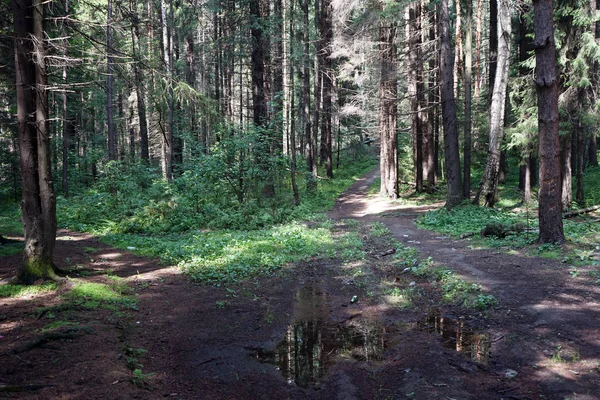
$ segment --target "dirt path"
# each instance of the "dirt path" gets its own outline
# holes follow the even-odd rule
[[[59,266],[76,265],[93,282],[107,282],[117,276],[135,289],[138,308],[118,313],[108,310],[70,310],[55,313],[52,319],[35,311],[56,303],[60,299],[37,297],[31,301],[0,299],[0,398],[55,399],[341,399],[600,399],[600,289],[581,277],[572,277],[563,263],[485,250],[469,250],[469,241],[448,239],[416,228],[414,221],[426,208],[405,208],[367,195],[369,185],[377,176],[376,170],[350,187],[330,213],[337,236],[358,231],[364,242],[366,256],[352,261],[318,258],[282,269],[282,273],[227,287],[192,286],[178,270],[105,245],[88,236],[63,232],[56,251]],[[430,283],[411,276],[396,276],[386,255],[390,244],[368,235],[371,223],[383,222],[398,240],[418,249],[423,257],[432,256],[436,263],[449,266],[499,299],[499,305],[484,315],[446,307],[432,311],[435,290]],[[52,340],[25,352],[14,354],[14,349],[38,335],[49,322],[57,320],[73,321],[89,329],[70,340]],[[419,293],[411,307],[397,307],[386,294],[391,290]],[[14,272],[20,257],[0,258],[0,279]]]
[[[494,360],[493,371],[501,374],[503,368],[516,370],[518,374],[512,381],[520,387],[521,397],[526,396],[525,387],[532,394],[538,392],[548,398],[600,399],[600,287],[581,277],[572,277],[566,264],[555,261],[490,250],[473,250],[469,248],[469,241],[452,239],[416,228],[413,220],[428,209],[397,206],[382,199],[365,197],[369,185],[378,175],[378,171],[374,171],[352,186],[336,205],[330,214],[331,218],[356,218],[367,223],[375,221],[384,223],[399,241],[418,249],[424,257],[431,256],[437,264],[449,266],[468,280],[479,284],[499,299],[499,307],[491,313],[484,328],[493,337],[503,338],[493,343],[491,352]]]

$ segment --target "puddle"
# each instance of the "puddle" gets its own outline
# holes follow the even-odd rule
[[[442,336],[442,343],[444,347],[460,352],[472,360],[483,364],[487,364],[491,355],[491,342],[489,336],[470,330],[461,319],[447,315],[440,315],[439,311],[434,311],[429,314],[427,318],[420,323],[421,329],[429,332],[436,333]]]
[[[384,336],[385,330],[383,325],[358,319],[339,324],[329,320],[329,310],[326,296],[317,284],[312,283],[299,290],[297,297],[296,319],[288,328],[284,337],[279,343],[274,350],[261,349],[252,354],[262,362],[273,364],[279,369],[286,380],[301,387],[316,386],[324,376],[327,370],[339,357],[361,361],[377,360],[381,358],[384,350]]]

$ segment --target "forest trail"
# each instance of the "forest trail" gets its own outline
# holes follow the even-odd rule
[[[491,337],[498,338],[492,345],[491,352],[497,365],[495,369],[500,373],[503,369],[519,371],[513,382],[529,387],[533,393],[535,387],[548,398],[600,399],[600,288],[590,280],[572,273],[567,264],[551,259],[531,257],[513,252],[469,248],[469,239],[454,239],[417,228],[414,220],[432,207],[406,207],[378,197],[368,197],[369,186],[380,174],[376,169],[354,184],[338,201],[329,216],[337,219],[354,218],[365,223],[382,222],[399,241],[418,250],[422,257],[432,257],[437,265],[449,266],[466,280],[483,286],[484,291],[494,295],[500,303],[488,319],[486,331]]]
[[[134,290],[138,305],[132,310],[91,309],[82,307],[60,308],[62,297],[39,297],[17,301],[0,298],[0,398],[43,399],[221,399],[226,400],[269,399],[425,399],[600,399],[600,288],[586,276],[570,274],[567,264],[506,251],[470,249],[468,240],[456,240],[416,228],[415,219],[432,207],[409,207],[368,194],[370,184],[378,177],[377,169],[356,181],[329,212],[335,235],[360,234],[365,256],[352,261],[318,257],[283,268],[280,273],[226,286],[193,285],[177,268],[162,266],[156,261],[105,245],[89,235],[61,231],[56,256],[60,266],[74,265],[87,282],[125,282]],[[436,264],[449,266],[465,280],[482,286],[484,293],[497,297],[498,305],[485,312],[463,310],[434,300],[432,283],[410,274],[397,274],[388,255],[390,244],[369,234],[372,223],[384,223],[397,240],[418,250],[421,258],[431,257]],[[27,351],[14,351],[57,323],[68,338],[40,343]],[[0,259],[0,279],[15,270],[21,256]],[[415,293],[413,304],[405,308],[396,306],[390,293]],[[59,305],[50,312],[39,311]]]

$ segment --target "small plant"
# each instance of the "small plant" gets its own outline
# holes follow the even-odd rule
[[[143,373],[142,369],[141,368],[137,368],[133,370],[131,379],[133,384],[140,387],[151,390],[153,388],[150,384],[150,379],[156,374],[154,373]]]
[[[219,300],[221,301],[216,301],[215,304],[216,308],[220,309],[224,309],[225,308],[229,305],[229,301],[225,300]]]
[[[379,222],[375,222],[371,224],[370,231],[371,235],[377,237],[381,237],[390,234],[389,230],[383,223]]]
[[[558,345],[556,350],[552,356],[552,361],[556,363],[563,363],[567,361],[563,358],[561,353],[562,347],[561,345]]]
[[[269,309],[265,315],[264,319],[268,324],[272,324],[275,320],[275,314],[270,310]]]
[[[498,300],[492,295],[488,295],[480,294],[473,300],[473,307],[478,310],[485,310],[489,309],[498,304]]]

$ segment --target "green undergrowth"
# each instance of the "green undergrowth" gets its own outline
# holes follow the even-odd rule
[[[59,197],[57,209],[58,222],[61,227],[78,231],[84,231],[100,235],[120,233],[160,235],[166,233],[178,233],[202,229],[219,229],[252,230],[265,228],[298,220],[312,219],[315,213],[323,212],[331,208],[340,194],[352,183],[374,167],[375,161],[373,157],[363,156],[344,163],[341,168],[334,170],[334,179],[319,178],[317,193],[307,194],[304,173],[298,173],[298,186],[300,190],[301,204],[295,207],[287,176],[279,176],[280,183],[274,197],[268,198],[259,190],[241,192],[233,189],[226,179],[201,162],[199,168],[187,171],[170,183],[163,180],[155,170],[139,166],[124,166],[117,164],[107,169],[106,175],[95,185],[82,194],[68,198]],[[320,176],[325,176],[324,171],[320,171]]]
[[[136,309],[136,299],[132,295],[132,291],[126,284],[113,280],[106,284],[102,283],[82,282],[76,283],[70,291],[66,293],[65,298],[67,301],[77,306],[90,309],[102,308],[116,311],[120,308]]]
[[[466,308],[479,310],[481,311],[489,309],[497,304],[496,298],[490,294],[486,294],[480,284],[469,282],[463,279],[450,268],[443,266],[436,266],[433,259],[429,258],[422,261],[417,265],[410,267],[409,272],[418,277],[428,280],[435,286],[440,288],[443,302]]]
[[[364,257],[361,240],[357,230],[341,234],[334,232],[333,224],[325,218],[324,212],[331,208],[340,194],[375,165],[375,159],[365,156],[344,164],[334,172],[334,179],[319,179],[317,193],[310,195],[304,192],[304,174],[299,174],[298,184],[301,189],[301,204],[295,207],[289,194],[276,194],[274,199],[250,198],[242,203],[234,196],[219,192],[220,187],[204,188],[202,194],[195,190],[200,176],[193,180],[188,172],[170,184],[148,176],[148,171],[141,170],[142,178],[114,173],[84,194],[59,202],[59,224],[66,228],[85,231],[100,235],[111,245],[134,251],[141,255],[160,258],[163,263],[180,266],[195,282],[217,284],[236,282],[258,275],[269,275],[286,264],[315,257],[328,257],[346,260]]]
[[[492,209],[473,205],[466,202],[462,205],[449,210],[443,208],[427,213],[417,221],[419,227],[431,230],[456,237],[462,234],[471,232],[475,234],[471,240],[478,246],[493,247],[518,248],[531,247],[530,254],[555,258],[566,256],[555,249],[535,245],[538,235],[537,199],[533,198],[530,204],[524,205],[521,200],[521,194],[517,188],[517,180],[518,176],[508,175],[508,180],[499,187],[499,201],[496,208]],[[564,230],[567,241],[576,246],[578,252],[591,249],[600,242],[600,224],[585,214],[577,218],[563,220]],[[585,200],[581,207],[589,207],[600,203],[600,167],[588,167],[584,173]],[[510,225],[519,224],[525,228],[525,232],[510,234],[504,238],[487,237],[482,239],[479,234],[487,224],[501,224]]]
[[[24,249],[24,245],[23,242],[14,242],[16,243],[12,243],[0,244],[0,257],[3,257],[15,255],[23,253]]]
[[[34,296],[43,294],[52,293],[56,291],[58,287],[56,283],[52,282],[48,282],[40,285],[31,286],[8,284],[4,284],[0,285],[0,297],[19,297]]]
[[[255,231],[212,231],[189,233],[175,235],[145,236],[126,234],[114,234],[105,236],[106,241],[115,247],[134,249],[138,253],[146,256],[159,257],[165,263],[178,265],[196,282],[217,284],[236,282],[258,275],[269,275],[286,264],[315,257],[325,257],[338,258],[347,260],[364,257],[361,247],[362,243],[359,235],[355,230],[339,235],[334,235],[329,221],[309,227],[307,224],[291,223]]]
[[[399,274],[408,274],[430,282],[435,287],[440,290],[442,302],[468,309],[484,311],[498,304],[494,296],[485,292],[480,284],[468,282],[462,278],[451,269],[444,266],[437,266],[431,257],[424,259],[420,258],[418,251],[414,248],[400,243],[383,224],[375,223],[370,226],[371,234],[396,249],[392,264]],[[393,286],[387,288],[383,293],[397,306],[404,308],[412,306],[414,297],[422,295],[420,288],[416,286],[411,286],[404,288]]]
[[[19,206],[17,202],[0,202],[0,235],[7,236],[19,236],[23,235],[23,228],[20,216],[21,216]],[[2,247],[0,244],[0,250]]]

